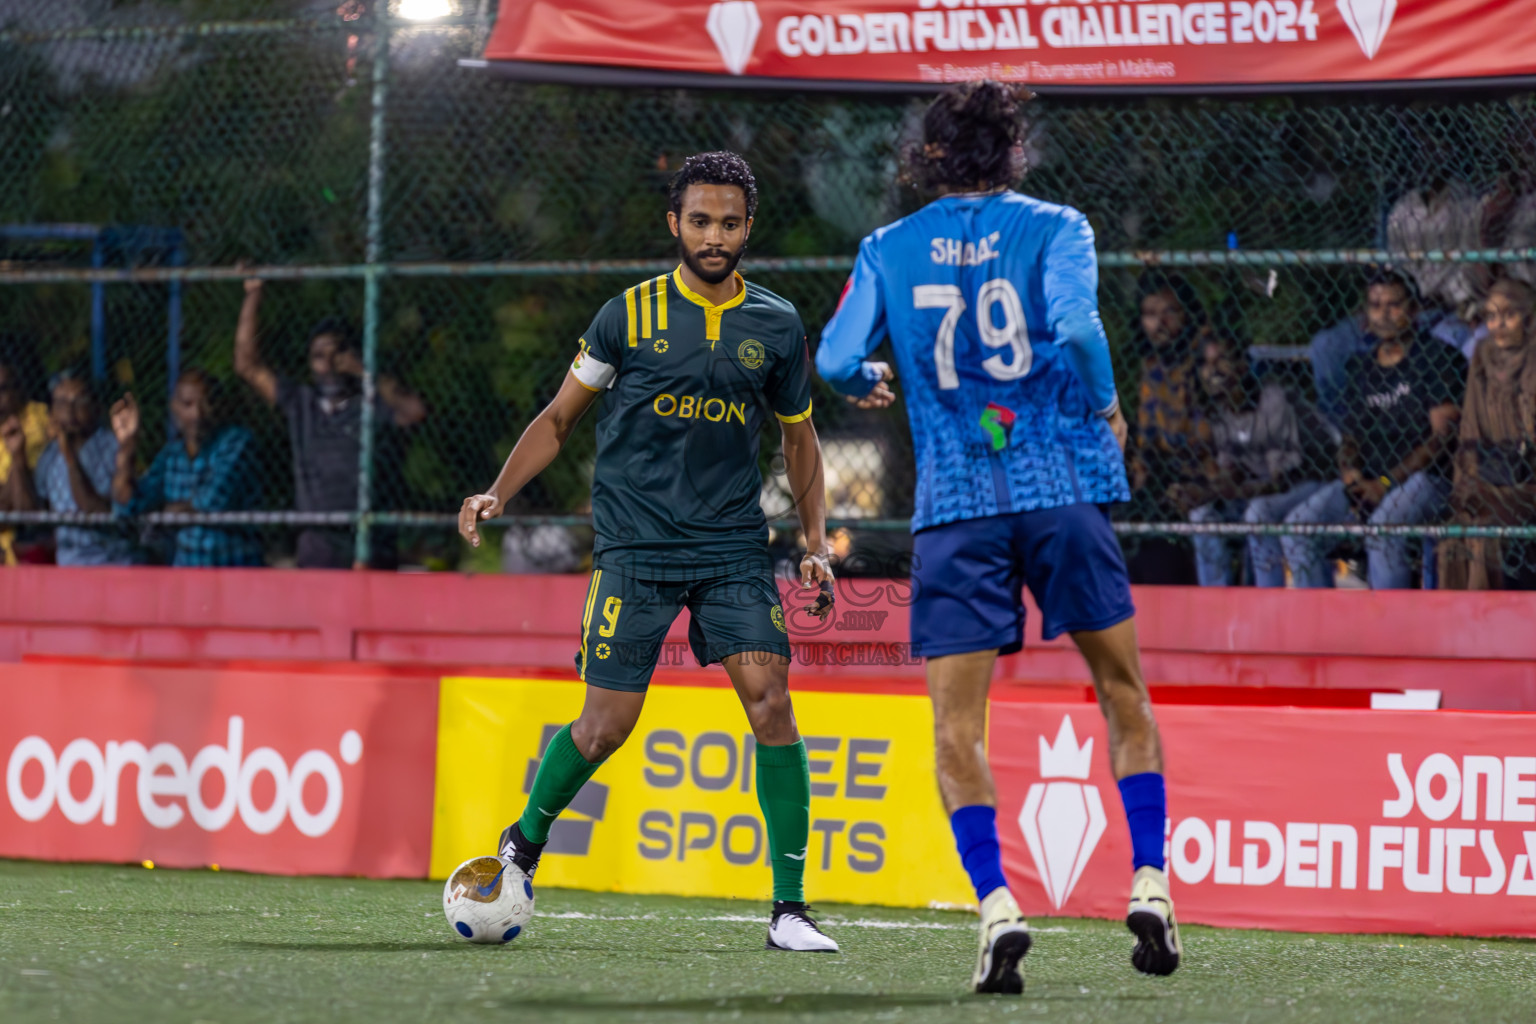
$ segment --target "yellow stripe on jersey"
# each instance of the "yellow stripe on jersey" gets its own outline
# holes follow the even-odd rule
[[[648,341],[652,336],[652,310],[651,299],[652,281],[648,280],[640,284],[640,293],[639,298],[641,317],[641,336]]]
[[[627,319],[627,335],[629,347],[637,347],[636,288],[626,289],[625,295]]]
[[[667,305],[668,283],[668,275],[663,275],[656,279],[656,300],[657,304],[656,317],[656,326],[658,331],[665,332],[668,328]]]
[[[580,649],[580,664],[579,679],[584,682],[587,663],[588,632],[590,628],[591,617],[600,582],[601,570],[594,570],[589,583],[589,591],[582,619],[582,629]]]
[[[739,273],[734,274],[739,291],[732,298],[717,306],[710,303],[705,297],[694,292],[683,282],[680,265],[672,274],[672,280],[682,295],[690,301],[704,310],[706,325],[706,339],[712,342],[720,340],[721,319],[725,311],[742,304],[746,296],[746,283]]]
[[[801,422],[808,419],[812,414],[813,403],[808,405],[802,413],[792,416],[784,416],[775,412],[776,417],[783,423],[789,424]]]

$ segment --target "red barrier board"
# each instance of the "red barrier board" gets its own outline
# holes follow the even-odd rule
[[[964,0],[837,0],[812,5],[781,0],[503,0],[484,56],[525,77],[558,77],[550,68],[560,64],[630,69],[633,80],[679,75],[714,76],[725,85],[735,76],[787,85],[822,82],[939,84],[983,78],[1073,87],[1194,85],[1212,87],[1264,84],[1367,83],[1518,77],[1536,75],[1536,23],[1527,0]]]
[[[176,868],[211,865],[265,873],[424,877],[430,853],[438,681],[329,673],[324,679],[276,672],[187,670],[117,666],[15,665],[0,673],[0,755],[6,759],[6,799],[0,806],[0,857],[121,862],[148,860]]]
[[[1168,867],[1181,920],[1215,925],[1305,931],[1536,936],[1536,726],[1530,716],[1486,713],[1346,711],[1324,709],[1163,707],[1157,711],[1166,753],[1169,808]],[[1106,730],[1097,709],[1067,704],[993,704],[990,750],[999,793],[999,827],[1007,871],[1024,910],[1037,915],[1121,917],[1131,878],[1131,844],[1115,781],[1109,771]]]

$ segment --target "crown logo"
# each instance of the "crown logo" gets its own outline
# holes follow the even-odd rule
[[[1374,58],[1384,41],[1393,20],[1398,0],[1335,0],[1335,5],[1368,60]]]
[[[1043,735],[1038,738],[1041,781],[1032,783],[1019,814],[1019,825],[1043,887],[1053,906],[1059,910],[1073,891],[1106,828],[1106,818],[1098,786],[1085,784],[1090,774],[1093,738],[1079,746],[1070,714],[1064,715],[1054,743],[1048,743]]]
[[[1048,744],[1044,736],[1038,736],[1040,772],[1042,779],[1070,779],[1085,780],[1089,779],[1093,744],[1092,736],[1079,748],[1071,717],[1065,715],[1053,744]]]

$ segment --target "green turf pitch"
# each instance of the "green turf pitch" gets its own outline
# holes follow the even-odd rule
[[[1375,937],[1334,937],[1186,928],[1186,965],[1168,980],[1139,977],[1129,966],[1130,935],[1116,922],[1040,920],[1023,998],[969,996],[965,990],[975,951],[969,914],[825,906],[823,921],[844,947],[841,956],[765,952],[763,908],[739,902],[542,891],[531,930],[508,947],[473,947],[450,938],[436,883],[258,877],[243,874],[0,862],[0,1020],[8,1024],[50,1020],[85,1022],[336,1022],[515,1021],[646,1022],[673,1021],[960,1022],[1001,1020],[1062,1022],[1247,1021],[1479,1022],[1536,1020],[1536,942]]]

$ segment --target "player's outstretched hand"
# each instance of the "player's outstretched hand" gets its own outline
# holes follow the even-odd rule
[[[468,497],[464,500],[459,516],[459,533],[474,547],[478,547],[481,542],[477,527],[479,520],[493,518],[502,511],[503,504],[500,498],[493,494],[481,494]]]
[[[808,592],[815,588],[819,591],[814,604],[805,607],[806,612],[824,619],[832,610],[835,600],[835,592],[831,567],[828,557],[808,551],[801,561],[802,585],[802,592]]]
[[[895,400],[894,392],[887,382],[894,380],[894,373],[889,364],[881,362],[869,362],[864,365],[865,374],[876,379],[876,383],[870,392],[861,398],[848,397],[848,401],[856,407],[862,409],[879,409],[889,407]]]

